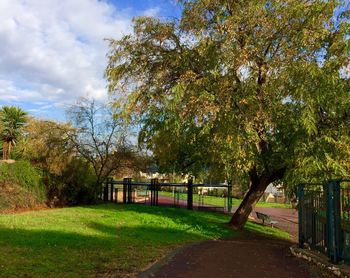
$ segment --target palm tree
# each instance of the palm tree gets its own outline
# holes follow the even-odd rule
[[[0,110],[0,137],[3,142],[3,159],[6,160],[7,158],[7,153],[10,157],[11,150],[11,146],[16,144],[18,138],[21,134],[21,130],[27,121],[27,113],[22,110],[21,108],[12,106],[11,107],[7,106],[3,106]]]

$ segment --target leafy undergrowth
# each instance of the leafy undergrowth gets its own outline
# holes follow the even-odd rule
[[[46,200],[46,196],[45,189],[41,181],[42,178],[40,172],[33,167],[29,162],[23,161],[17,161],[11,164],[0,162],[0,212],[10,211],[18,209],[29,208],[44,204]]]
[[[40,203],[35,195],[31,191],[24,188],[18,184],[9,182],[10,183],[0,183],[0,212],[5,212],[14,211],[18,209],[25,209],[32,208],[36,207]]]
[[[174,248],[198,241],[236,236],[244,236],[244,232],[237,232],[228,228],[227,224],[229,216],[215,213],[188,211],[184,209],[179,209],[138,205],[109,205],[92,206],[38,211],[12,215],[0,215],[0,253],[5,255],[0,256],[0,277],[86,277],[98,274],[110,274],[122,276],[128,273],[136,273]],[[275,229],[258,225],[253,223],[247,223],[247,230],[271,236],[286,237],[287,234]]]
[[[225,200],[226,198],[214,196],[209,196],[205,195],[203,199],[204,204],[216,206],[224,206],[226,205]],[[259,201],[256,205],[256,207],[275,208],[291,208],[291,204],[276,203],[272,203]],[[173,196],[174,196],[172,192],[161,191],[160,190],[159,195],[173,198]],[[242,199],[233,198],[232,201],[232,205],[236,207],[238,207],[242,201]],[[180,193],[179,197],[183,200],[187,200],[187,194],[185,193]],[[200,202],[198,194],[193,194],[193,201],[196,202]]]

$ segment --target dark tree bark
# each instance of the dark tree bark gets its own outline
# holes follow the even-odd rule
[[[251,186],[249,190],[246,194],[241,204],[232,217],[229,224],[236,229],[242,229],[247,221],[250,213],[256,204],[262,196],[266,189],[269,184],[282,178],[285,172],[286,167],[272,171],[268,171],[266,170],[261,173],[261,175],[258,175],[255,166],[249,173]]]

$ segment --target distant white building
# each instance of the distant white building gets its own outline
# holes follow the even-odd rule
[[[265,191],[263,196],[263,200],[267,202],[274,202],[281,203],[285,202],[286,196],[282,185],[279,185],[275,186],[271,183],[272,184],[269,184]]]

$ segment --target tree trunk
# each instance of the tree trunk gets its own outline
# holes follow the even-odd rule
[[[97,181],[96,179],[95,184],[93,190],[94,201],[95,203],[97,199],[98,201],[98,197],[100,194],[102,201],[103,199],[103,194],[102,190],[103,188],[99,178],[97,178]]]
[[[94,195],[95,201],[99,199],[98,198],[99,194],[102,194],[103,184],[105,181],[106,180],[101,177],[101,173],[99,174],[98,174],[95,182],[94,191]],[[102,199],[103,199],[102,195],[101,195]]]
[[[3,160],[6,160],[7,158],[7,142],[3,142]]]
[[[283,168],[270,172],[264,171],[259,177],[254,168],[250,173],[250,180],[251,184],[250,188],[239,207],[234,214],[231,219],[229,225],[236,229],[242,229],[247,221],[250,214],[252,210],[264,193],[268,185],[272,182],[282,178],[286,169],[287,168]]]
[[[7,156],[10,160],[11,158],[11,143],[12,142],[8,143],[8,151]]]

